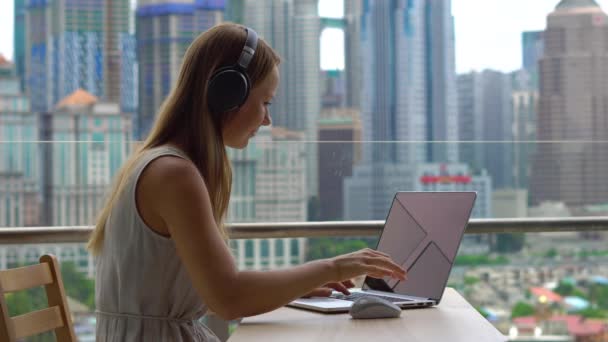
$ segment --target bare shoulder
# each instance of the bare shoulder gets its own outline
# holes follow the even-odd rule
[[[166,155],[153,160],[146,168],[140,177],[138,187],[140,187],[142,197],[147,198],[153,198],[152,203],[153,207],[157,210],[164,208],[167,209],[172,209],[185,203],[190,205],[189,201],[204,201],[204,197],[208,197],[207,187],[195,165],[189,160],[176,156]]]
[[[141,176],[140,182],[147,188],[151,188],[157,191],[167,192],[173,190],[180,190],[179,188],[200,185],[201,179],[199,172],[191,162],[185,159],[176,156],[166,155],[153,160],[145,169]]]
[[[167,215],[182,215],[186,212],[194,212],[202,210],[199,206],[210,205],[206,187],[196,167],[188,160],[175,156],[166,155],[155,159],[145,168],[138,181],[136,196],[136,201],[139,212],[145,222],[154,230],[165,235],[171,234]]]

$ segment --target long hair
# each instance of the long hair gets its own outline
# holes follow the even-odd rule
[[[172,142],[178,142],[187,156],[195,165],[205,182],[209,192],[215,221],[224,239],[229,239],[224,224],[224,220],[227,210],[231,191],[232,177],[231,167],[223,140],[221,126],[230,113],[217,114],[209,112],[206,96],[208,83],[214,72],[222,67],[236,64],[245,43],[246,33],[242,26],[230,23],[224,23],[215,26],[198,36],[186,51],[177,82],[161,107],[153,127],[147,138],[117,173],[112,189],[98,217],[95,228],[86,247],[95,255],[102,251],[106,221],[111,211],[122,192],[137,162],[147,150]],[[270,74],[274,67],[279,64],[280,58],[264,40],[259,39],[255,54],[247,70],[253,87]]]

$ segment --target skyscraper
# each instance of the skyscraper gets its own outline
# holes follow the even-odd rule
[[[344,197],[343,186],[345,178],[352,176],[353,165],[361,159],[361,144],[354,141],[360,141],[361,131],[361,125],[358,111],[350,108],[328,108],[323,110],[319,123],[319,138],[320,142],[318,146],[319,164],[319,217],[320,221],[335,220],[342,220],[344,211]]]
[[[538,63],[544,52],[544,31],[526,31],[522,33],[522,56],[523,68],[530,76],[530,86],[534,88],[538,88]]]
[[[608,141],[608,87],[606,83],[608,76],[608,17],[594,0],[562,0],[547,18],[547,27],[544,34],[545,42],[544,54],[540,61],[540,83],[539,114],[537,120],[538,140],[551,142],[538,145],[532,171],[531,189],[532,203],[537,204],[544,201],[562,201],[570,205],[579,205],[605,203],[608,196],[608,151],[605,145],[593,141]],[[566,142],[579,140],[583,142]]]
[[[426,140],[427,114],[427,73],[425,18],[425,2],[418,0],[405,2],[401,1],[368,1],[364,3],[362,23],[361,46],[363,62],[361,112],[364,141],[401,141],[401,142]],[[364,148],[363,161],[391,163],[425,161],[426,157],[426,146],[419,144],[373,144],[370,149]]]
[[[428,0],[426,4],[426,50],[427,66],[426,70],[427,86],[427,134],[426,139],[431,142],[436,141],[449,141],[454,142],[458,140],[458,119],[457,90],[455,64],[454,19],[451,12],[451,0]],[[427,162],[458,162],[459,147],[457,143],[431,143],[427,151],[428,155]]]
[[[261,127],[257,136],[244,150],[228,150],[233,168],[233,183],[230,206],[227,219],[231,222],[300,222],[307,220],[307,201],[305,187],[305,161],[302,157],[306,146],[294,142],[303,138],[303,134],[286,130],[280,127]],[[287,239],[240,239],[231,241],[237,263],[241,269],[271,269],[305,262],[306,238],[289,238]]]
[[[511,79],[510,75],[490,70],[486,70],[480,73],[474,72],[458,76],[459,130],[460,140],[466,142],[460,144],[462,161],[470,165],[476,174],[486,168],[492,178],[493,189],[512,188],[513,184],[513,119]]]
[[[39,224],[40,200],[40,183],[38,143],[33,142],[38,140],[38,123],[37,116],[31,112],[29,100],[21,90],[20,83],[15,66],[0,55],[0,204],[0,226],[9,227],[33,226]]]
[[[138,138],[143,139],[147,136],[156,115],[163,101],[176,82],[185,52],[194,39],[202,32],[223,21],[225,5],[225,0],[168,0],[164,1],[148,0],[138,0],[136,14],[136,25],[137,45],[139,101],[137,126]]]
[[[26,10],[27,44],[25,48],[26,74],[26,88],[31,97],[33,110],[43,112],[52,110],[54,105],[60,100],[80,87],[103,100],[120,104],[124,112],[134,111],[134,47],[133,37],[129,32],[130,0],[98,0],[80,1],[58,0],[52,2],[46,1],[29,1]]]
[[[318,12],[318,0],[245,0],[244,24],[251,27],[275,49],[282,58],[279,88],[271,109],[274,125],[282,127],[292,131],[304,132],[306,142],[306,177],[307,181],[306,189],[308,197],[317,195],[317,147],[315,143],[318,134],[317,123],[320,111],[321,101],[320,49],[319,42],[321,24]]]
[[[362,57],[361,46],[361,21],[363,6],[363,0],[345,0],[344,3],[346,26],[345,31],[345,68],[347,89],[346,94],[347,98],[346,103],[347,107],[360,109],[361,100],[362,64],[361,55]]]
[[[411,187],[415,163],[425,162],[427,158],[427,147],[424,142],[427,137],[427,68],[425,20],[426,6],[425,1],[416,0],[412,1],[364,1],[362,9],[360,45],[362,72],[362,89],[360,97],[363,142],[363,161],[353,169],[353,176],[344,181],[345,214],[354,213],[362,217],[345,217],[346,220],[359,218],[374,219],[384,218],[392,197],[395,190]],[[352,208],[366,208],[364,212]]]
[[[25,90],[25,64],[26,56],[25,58],[26,30],[26,20],[25,16],[26,6],[26,0],[14,0],[14,29],[13,36],[14,56],[13,58],[15,62],[21,90]]]
[[[130,154],[132,139],[132,121],[129,115],[122,114],[118,104],[103,102],[84,90],[79,89],[58,103],[53,112],[43,114],[42,125],[42,140],[54,141],[45,145],[43,168],[45,172],[44,185],[45,225],[83,225],[92,223],[101,207],[103,198],[114,175]]]
[[[538,102],[539,98],[538,89],[533,86],[530,82],[529,72],[524,69],[512,73],[512,97],[513,119],[513,140],[515,141],[513,158],[514,168],[514,186],[518,189],[528,189],[531,166],[531,159],[535,152],[537,146],[536,139],[536,121],[538,110]]]
[[[232,22],[239,23],[243,23],[244,9],[244,0],[226,0],[225,15],[225,20]]]

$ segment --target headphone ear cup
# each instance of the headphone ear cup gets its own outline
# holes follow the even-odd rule
[[[207,95],[207,101],[210,111],[214,113],[219,114],[239,108],[246,100],[249,94],[250,88],[250,82],[248,76],[244,73],[232,67],[219,69],[209,81]]]

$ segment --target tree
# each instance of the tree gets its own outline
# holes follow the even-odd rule
[[[5,298],[8,308],[9,316],[16,316],[43,309],[48,307],[47,297],[43,287],[38,287],[22,291],[15,292],[7,294]],[[33,336],[27,338],[28,342],[55,342],[55,337],[53,331]]]
[[[585,309],[580,311],[577,313],[586,318],[590,318],[603,319],[608,318],[608,313],[604,310],[603,310],[596,308],[587,308]]]
[[[94,281],[86,277],[86,275],[78,271],[74,263],[72,262],[65,262],[61,264],[61,269],[66,295],[75,299],[93,309],[95,305]]]
[[[524,302],[517,302],[514,306],[511,313],[511,318],[522,317],[533,315],[535,313],[535,309],[534,306]]]
[[[555,258],[558,254],[557,250],[555,248],[551,248],[545,253],[545,257],[548,258]]]
[[[598,307],[603,309],[608,310],[608,285],[595,284],[589,289],[590,294],[589,298],[591,302],[596,303]]]
[[[568,296],[572,295],[575,289],[574,285],[571,284],[571,283],[560,281],[558,285],[553,292],[557,293],[562,296]]]

